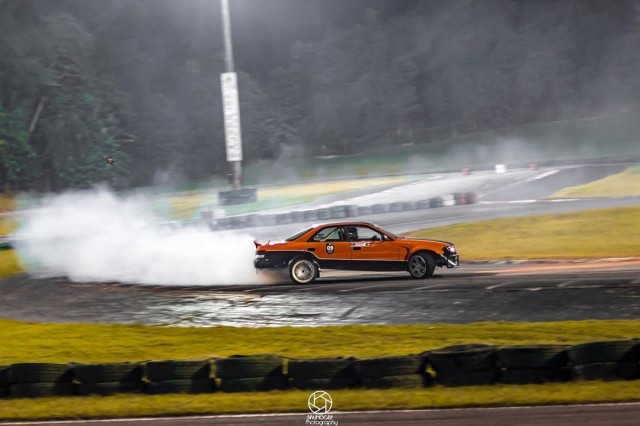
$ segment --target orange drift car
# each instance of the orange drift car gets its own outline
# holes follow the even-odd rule
[[[305,284],[313,282],[319,275],[321,269],[331,269],[373,271],[408,271],[413,278],[426,278],[432,275],[436,266],[451,268],[459,266],[459,259],[453,244],[441,241],[408,238],[397,236],[370,223],[360,222],[343,222],[313,226],[291,236],[284,241],[261,243],[254,241],[256,248],[254,264],[257,269],[272,268],[288,268],[291,279],[296,283]]]

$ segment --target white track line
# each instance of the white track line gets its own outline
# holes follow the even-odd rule
[[[508,281],[506,282],[490,286],[485,288],[487,290],[493,290],[493,289],[505,286],[519,282],[517,281]]]
[[[569,285],[578,282],[580,282],[580,280],[569,280],[571,281],[566,281],[556,286],[559,288],[564,288]]]

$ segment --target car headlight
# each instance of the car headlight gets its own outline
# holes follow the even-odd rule
[[[456,253],[456,250],[454,245],[449,245],[448,247],[447,245],[447,250],[451,253]]]

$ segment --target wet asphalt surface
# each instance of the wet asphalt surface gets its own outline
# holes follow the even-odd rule
[[[499,264],[467,265],[455,270],[438,270],[432,279],[416,280],[403,273],[361,275],[330,272],[313,284],[304,286],[294,285],[284,280],[274,284],[197,287],[173,287],[130,285],[111,283],[74,283],[62,278],[34,279],[26,275],[15,276],[1,281],[0,308],[2,316],[26,321],[111,323],[190,326],[311,326],[316,325],[465,323],[481,321],[542,321],[600,319],[626,319],[640,317],[640,260],[612,262],[564,264]]]

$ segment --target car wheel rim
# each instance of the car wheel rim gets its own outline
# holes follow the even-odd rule
[[[297,263],[294,267],[293,273],[297,281],[305,283],[310,281],[314,275],[314,267],[310,262],[306,261],[302,261]]]
[[[420,256],[416,256],[411,259],[410,264],[410,270],[413,276],[417,276],[418,277],[423,276],[426,272],[426,263],[424,259]]]

